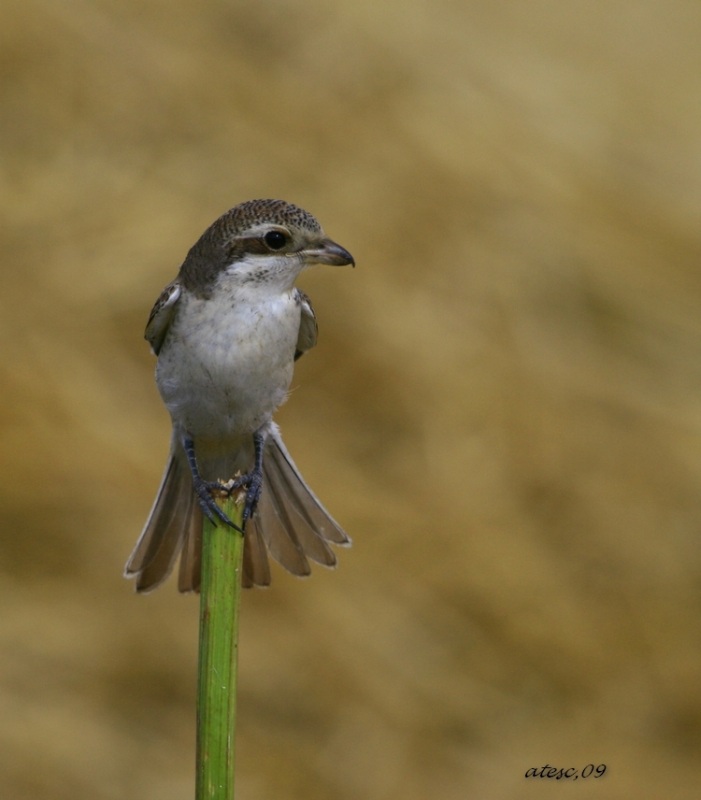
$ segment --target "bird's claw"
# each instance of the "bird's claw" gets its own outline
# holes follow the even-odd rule
[[[211,482],[200,479],[199,481],[194,481],[194,488],[198,501],[203,512],[213,524],[217,524],[220,522],[242,533],[243,529],[233,523],[225,513],[215,501],[213,495],[216,492],[229,496],[234,487],[230,487],[219,482]]]
[[[234,479],[226,485],[226,490],[230,493],[239,489],[245,489],[246,491],[242,520],[244,529],[246,523],[252,516],[255,512],[262,491],[263,479],[262,470],[253,469],[255,470]]]
[[[182,442],[191,472],[193,480],[193,486],[203,513],[215,524],[219,521],[243,533],[246,523],[254,514],[261,494],[263,482],[263,452],[265,437],[259,431],[253,434],[255,453],[255,464],[253,469],[249,472],[225,483],[218,481],[213,482],[204,480],[200,475],[195,453],[194,441],[189,434],[184,434]],[[217,504],[213,497],[213,493],[225,494],[229,498],[234,491],[244,488],[246,490],[241,528],[234,524]]]

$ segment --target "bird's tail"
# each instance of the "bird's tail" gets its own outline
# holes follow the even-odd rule
[[[304,576],[311,572],[309,560],[332,568],[336,563],[336,557],[329,544],[349,545],[350,539],[321,504],[304,480],[285,447],[277,427],[273,424],[266,440],[263,463],[264,483],[257,510],[246,525],[242,576],[243,586],[267,586],[271,579],[267,553],[292,574]],[[194,493],[190,471],[184,457],[174,445],[155,502],[143,531],[126,565],[125,577],[135,578],[137,591],[146,592],[155,589],[169,576],[177,559],[181,554],[178,587],[181,592],[198,591],[200,584],[202,532],[202,513]]]

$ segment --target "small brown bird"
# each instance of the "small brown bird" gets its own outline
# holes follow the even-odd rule
[[[310,571],[309,559],[331,567],[337,560],[329,544],[350,544],[350,540],[306,484],[282,442],[273,414],[286,398],[292,378],[294,361],[317,342],[317,323],[309,298],[293,284],[305,268],[316,264],[355,265],[349,251],[327,238],[317,220],[305,210],[281,200],[254,200],[237,205],[213,223],[190,250],[175,280],[164,289],[149,317],[145,335],[157,357],[156,384],[172,418],[173,430],[169,459],[150,516],[125,568],[125,576],[135,578],[137,592],[153,590],[167,578],[180,554],[179,591],[198,591],[200,582],[202,515],[233,525],[211,496],[225,481],[234,478],[234,486],[246,490],[243,519],[245,532],[243,586],[270,584],[268,553],[292,574],[307,575]]]

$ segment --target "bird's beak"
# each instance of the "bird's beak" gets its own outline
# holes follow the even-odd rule
[[[353,256],[343,247],[329,239],[323,239],[316,246],[303,250],[304,261],[309,265],[316,264],[321,264],[337,266],[352,265],[354,268],[355,264]]]

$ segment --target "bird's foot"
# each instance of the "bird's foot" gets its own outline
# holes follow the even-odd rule
[[[186,455],[193,479],[193,487],[203,512],[213,523],[221,522],[243,533],[246,523],[255,512],[261,494],[263,483],[263,453],[266,435],[257,430],[253,435],[255,457],[254,468],[249,472],[225,483],[218,481],[206,481],[201,477],[195,454],[194,442],[190,434],[185,434],[182,439],[183,448]],[[241,528],[233,523],[214,500],[214,493],[224,494],[229,498],[234,491],[246,488]]]
[[[255,511],[262,491],[263,481],[263,476],[262,469],[255,468],[250,472],[237,477],[220,487],[226,491],[229,495],[234,492],[241,489],[245,489],[244,512],[243,510],[242,523],[244,528],[247,521],[251,518]]]
[[[193,476],[193,486],[201,508],[204,514],[215,524],[221,522],[229,526],[242,533],[244,531],[233,523],[216,502],[214,496],[217,494],[229,497],[234,487],[229,488],[229,485],[216,481],[212,482],[204,480],[198,476],[195,480]]]
[[[242,526],[245,530],[246,522],[252,517],[256,510],[261,495],[263,484],[263,456],[265,437],[259,430],[253,434],[255,457],[253,469],[247,473],[231,480],[226,486],[229,493],[245,488],[244,508],[242,518]]]

